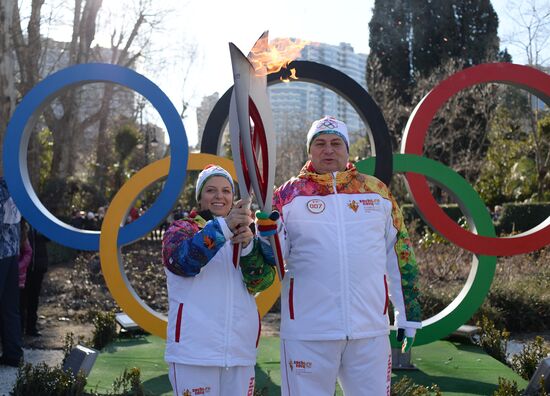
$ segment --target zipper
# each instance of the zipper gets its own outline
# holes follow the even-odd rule
[[[178,308],[176,324],[175,333],[175,342],[178,343],[180,342],[180,338],[182,322],[183,303],[179,303],[179,307]]]
[[[294,305],[293,301],[294,287],[294,277],[291,277],[290,280],[289,292],[288,299],[289,311],[290,319],[293,320],[295,319],[294,314]]]
[[[226,320],[224,350],[224,365],[227,370],[228,368],[228,352],[230,340],[230,334],[232,321],[233,309],[233,281],[231,271],[234,269],[232,261],[230,261],[230,265],[225,265],[226,277],[227,282],[226,283]],[[226,257],[226,263],[227,259],[231,259],[233,257]]]
[[[332,172],[333,189],[335,197],[337,218],[336,225],[338,239],[338,243],[341,252],[339,257],[340,263],[342,299],[343,297],[342,306],[342,312],[345,328],[346,338],[347,340],[350,334],[349,321],[349,309],[348,305],[349,297],[347,284],[349,284],[348,275],[348,271],[345,258],[345,243],[343,243],[342,238],[343,217],[339,203],[339,199],[337,189],[337,182],[336,177],[338,172]]]

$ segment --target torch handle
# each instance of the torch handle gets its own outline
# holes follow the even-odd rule
[[[270,244],[273,250],[276,264],[276,268],[280,282],[284,279],[285,272],[284,267],[284,261],[281,248],[278,234],[277,233],[269,238]]]

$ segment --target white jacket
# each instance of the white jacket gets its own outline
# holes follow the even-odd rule
[[[228,241],[232,235],[222,218],[208,222],[201,231],[205,241],[209,238],[207,245],[212,249],[217,245],[215,254],[200,268],[198,273],[190,276],[181,276],[170,270],[170,259],[177,253],[177,248],[186,237],[178,238],[187,231],[191,234],[196,234],[199,228],[186,230],[185,227],[192,227],[193,223],[181,221],[165,235],[163,250],[167,280],[169,307],[165,360],[169,362],[193,365],[230,367],[255,365],[256,359],[256,348],[260,332],[260,321],[254,297],[247,291],[240,268],[233,265],[232,260],[233,245]],[[201,252],[201,247],[194,246],[181,254],[204,259],[203,254],[208,254],[208,248]]]
[[[275,192],[274,206],[281,213],[284,226],[280,236],[286,267],[281,298],[281,337],[286,339],[317,340],[354,339],[389,334],[388,304],[390,297],[394,307],[396,326],[406,328],[421,328],[421,313],[417,298],[417,266],[400,210],[384,184],[376,178],[361,174],[350,164],[345,172],[321,175],[314,173],[309,162],[296,178],[291,179]]]

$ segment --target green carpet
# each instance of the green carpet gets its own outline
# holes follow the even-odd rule
[[[517,382],[520,388],[525,388],[528,383],[506,366],[487,355],[479,347],[447,341],[439,341],[434,343],[414,348],[412,360],[419,370],[415,371],[395,371],[391,381],[395,382],[405,375],[413,379],[415,383],[425,385],[437,384],[444,395],[491,395],[498,385],[498,377],[503,377]],[[144,387],[149,394],[171,396],[172,392],[167,373],[167,365],[163,362],[164,340],[154,336],[146,336],[139,338],[118,340],[101,351],[88,379],[88,388],[104,393],[111,391],[113,380],[121,375],[125,368],[140,367]],[[260,344],[256,373],[257,389],[266,389],[268,395],[280,395],[279,339],[274,337],[262,337]],[[343,395],[339,388],[336,394]]]

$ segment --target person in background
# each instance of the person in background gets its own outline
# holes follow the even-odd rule
[[[0,365],[5,365],[17,367],[23,359],[21,324],[19,309],[18,266],[18,258],[20,246],[20,227],[21,215],[9,193],[4,178],[0,176],[0,324],[0,333],[2,348],[2,355],[0,359]]]
[[[41,334],[38,329],[38,310],[40,294],[44,276],[48,269],[48,265],[49,261],[47,243],[50,239],[39,233],[34,227],[30,226],[28,237],[32,251],[31,260],[27,272],[24,294],[24,307],[21,313],[23,319],[25,334],[34,337],[39,337]]]
[[[19,274],[20,308],[21,328],[23,328],[24,320],[23,314],[24,310],[25,302],[25,298],[24,294],[27,272],[32,256],[32,249],[28,237],[29,226],[27,222],[22,218],[21,224],[21,228],[20,247],[18,263]]]
[[[278,231],[286,264],[281,297],[281,370],[283,395],[333,396],[337,378],[346,396],[390,395],[391,349],[388,335],[390,331],[388,315],[389,301],[393,304],[398,337],[406,352],[411,346],[417,329],[421,327],[421,311],[418,299],[417,275],[418,269],[412,247],[400,209],[386,185],[374,177],[361,174],[349,161],[349,139],[346,125],[333,117],[327,116],[314,122],[307,134],[307,149],[310,159],[298,174],[274,192],[274,213],[257,213],[259,234],[265,236]]]
[[[176,396],[190,394],[195,388],[210,396],[245,396],[254,394],[256,353],[261,327],[254,295],[270,286],[274,280],[275,274],[273,253],[270,247],[255,236],[251,228],[252,215],[247,202],[241,200],[233,203],[235,193],[232,178],[226,170],[218,166],[209,165],[200,173],[196,185],[195,195],[199,205],[199,212],[191,212],[188,217],[173,222],[164,234],[162,254],[167,280],[169,307],[165,359],[169,366],[169,378]],[[240,264],[236,266],[233,261],[233,249],[236,244],[241,244]]]

